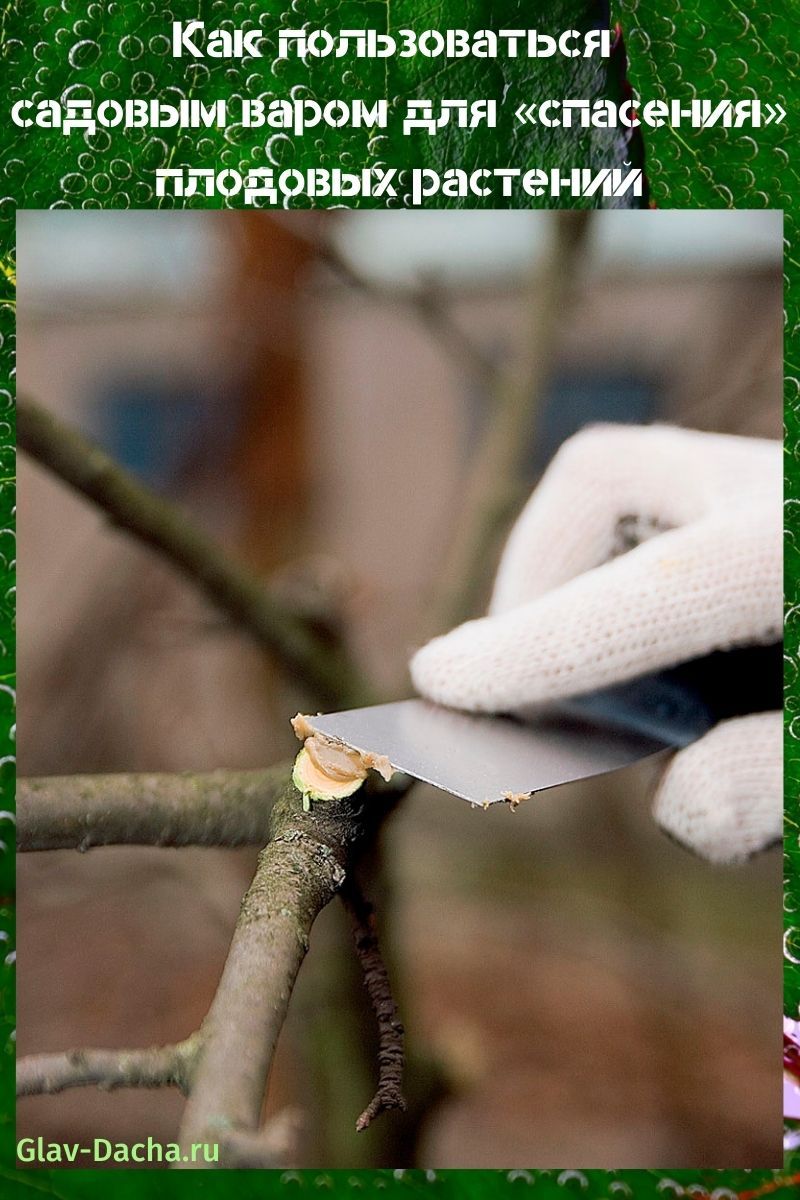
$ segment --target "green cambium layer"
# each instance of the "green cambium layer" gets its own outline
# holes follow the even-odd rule
[[[210,131],[197,142],[173,129],[64,137],[44,131],[24,138],[6,122],[0,164],[0,257],[5,268],[13,268],[14,214],[17,207],[155,208],[152,171],[159,166],[365,166],[377,160],[400,166],[576,166],[621,149],[518,126],[511,115],[522,99],[619,93],[620,79],[568,78],[573,66],[552,60],[480,63],[318,61],[311,70],[293,62],[175,64],[165,40],[171,18],[240,26],[281,9],[281,25],[390,28],[497,27],[583,28],[595,24],[604,5],[535,1],[527,4],[439,2],[423,5],[403,0],[328,5],[322,0],[296,0],[285,4],[179,1],[166,8],[150,0],[131,5],[116,0],[9,3],[0,6],[0,56],[7,95],[58,97],[70,86],[76,96],[170,96],[168,86],[207,100],[238,93],[286,95],[293,86],[319,99],[410,95],[463,98],[505,94],[500,130],[472,134],[452,129],[437,138],[389,136],[385,143],[367,131],[322,130],[268,142],[267,131]],[[615,5],[611,16],[625,28],[631,83],[643,99],[750,98],[782,103],[790,116],[782,125],[760,130],[647,130],[645,140],[653,203],[662,208],[772,207],[786,209],[786,264],[787,674],[786,1011],[797,1016],[800,993],[800,852],[797,799],[800,789],[800,617],[800,382],[797,357],[798,279],[794,200],[798,190],[797,156],[789,158],[789,138],[798,97],[797,11],[789,0],[631,0]],[[470,1200],[519,1192],[538,1200],[567,1197],[671,1197],[691,1182],[735,1196],[765,1188],[782,1196],[784,1171],[690,1171],[480,1172],[369,1172],[207,1173],[197,1182],[182,1173],[115,1172],[115,1195],[171,1195],[200,1188],[207,1197],[298,1193],[356,1195],[366,1191]],[[0,739],[1,808],[12,804],[13,566],[13,286],[5,272],[0,280]],[[102,1172],[13,1170],[13,984],[7,954],[11,951],[13,867],[8,838],[0,834],[0,936],[6,937],[0,968],[2,1181],[8,1195],[38,1192],[66,1198],[106,1195],[110,1180]],[[475,200],[443,202],[436,207],[477,207]],[[786,1162],[785,1173],[800,1170],[800,1155]],[[188,203],[199,208],[219,203],[196,197]]]

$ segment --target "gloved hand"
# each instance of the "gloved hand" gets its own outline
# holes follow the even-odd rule
[[[591,691],[721,649],[779,640],[782,634],[782,478],[780,443],[655,426],[600,425],[585,429],[562,445],[513,529],[498,569],[488,616],[468,622],[421,648],[411,661],[412,680],[421,694],[439,703],[472,711],[510,712],[538,703]],[[668,833],[708,859],[721,862],[739,861],[781,837],[782,714],[769,711],[725,721],[672,758],[658,786],[653,816]]]

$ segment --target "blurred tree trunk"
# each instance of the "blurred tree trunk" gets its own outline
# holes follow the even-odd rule
[[[307,456],[308,403],[304,364],[303,282],[316,256],[312,242],[293,233],[287,225],[249,213],[231,213],[224,229],[230,245],[232,263],[231,300],[238,314],[243,353],[242,373],[239,384],[240,423],[232,448],[231,462],[242,500],[241,549],[248,564],[265,572],[297,554],[304,544],[309,490],[309,467]]]

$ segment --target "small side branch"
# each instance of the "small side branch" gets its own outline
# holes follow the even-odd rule
[[[356,951],[363,972],[364,982],[378,1025],[378,1056],[379,1074],[377,1090],[373,1098],[356,1122],[356,1129],[360,1132],[366,1130],[375,1118],[385,1111],[392,1109],[406,1110],[406,1102],[402,1089],[404,1062],[404,1030],[392,992],[387,970],[380,951],[373,908],[363,894],[356,880],[351,876],[340,895],[351,920]]]
[[[23,450],[73,488],[98,505],[113,522],[161,555],[202,591],[209,600],[250,633],[324,703],[333,702],[349,707],[369,702],[368,689],[342,646],[333,646],[319,638],[302,619],[270,595],[259,579],[234,563],[184,515],[179,507],[151,492],[115,463],[104,451],[31,400],[19,398],[17,405],[18,444]]]
[[[474,380],[485,387],[492,383],[497,372],[495,361],[452,317],[439,291],[432,286],[386,288],[361,273],[328,241],[318,241],[314,243],[318,258],[330,268],[343,283],[382,305],[403,308],[419,321],[450,358],[460,372],[465,372]]]
[[[220,846],[263,845],[267,841],[271,808],[291,773],[291,763],[264,769],[197,773],[84,775],[19,779],[17,793],[17,848],[22,851],[69,849],[83,851],[95,846],[122,844],[158,846]]]
[[[104,1090],[119,1088],[152,1088],[175,1086],[187,1092],[191,1062],[197,1047],[196,1036],[176,1044],[129,1050],[78,1049],[60,1053],[25,1056],[17,1063],[17,1097],[55,1093],[74,1087],[95,1085]]]

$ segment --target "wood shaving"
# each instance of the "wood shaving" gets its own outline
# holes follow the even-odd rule
[[[529,800],[532,794],[531,792],[525,793],[503,792],[502,797],[509,805],[513,812],[525,800]]]

